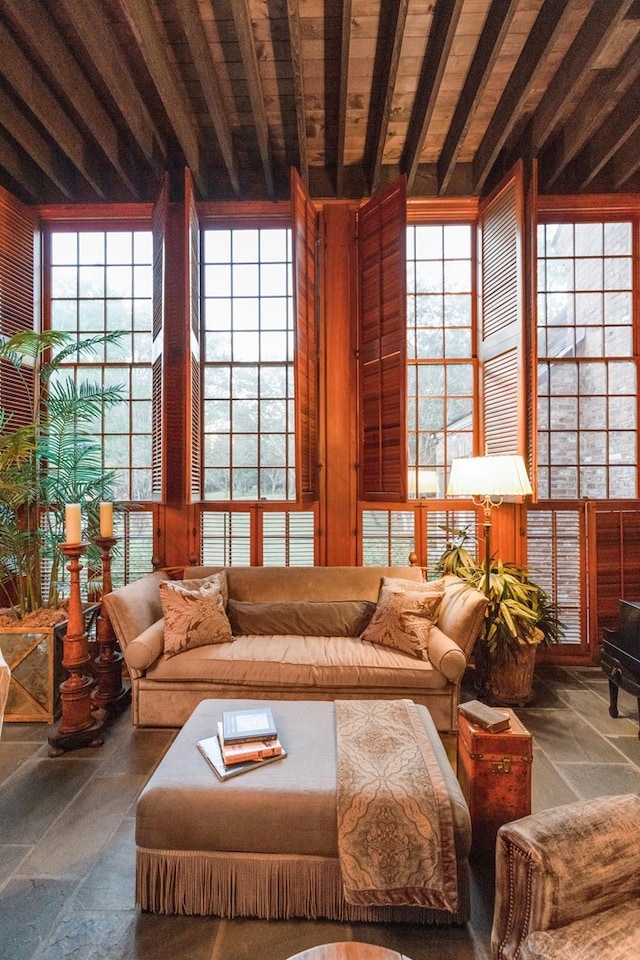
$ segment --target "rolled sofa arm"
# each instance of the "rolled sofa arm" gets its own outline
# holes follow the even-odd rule
[[[491,944],[493,960],[518,960],[521,946],[532,931],[558,928],[576,920],[595,914],[640,894],[640,796],[635,793],[584,800],[546,810],[504,825],[498,831],[496,851],[496,891]]]
[[[466,667],[467,661],[464,653],[459,646],[435,625],[429,632],[427,644],[427,653],[430,663],[447,679],[454,682],[460,679]]]
[[[145,630],[141,634],[128,644],[124,652],[124,657],[129,669],[133,669],[139,672],[145,671],[149,667],[164,653],[164,618],[161,618]]]

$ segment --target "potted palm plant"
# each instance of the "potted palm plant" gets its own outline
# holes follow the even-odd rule
[[[0,640],[7,659],[18,666],[8,709],[14,719],[51,721],[56,711],[56,692],[61,673],[60,639],[64,634],[68,580],[67,564],[59,548],[65,537],[65,504],[81,503],[89,545],[85,562],[87,570],[100,570],[101,552],[91,543],[99,531],[99,502],[112,499],[113,472],[104,469],[102,451],[97,438],[102,412],[122,398],[123,388],[76,380],[65,362],[72,358],[90,355],[121,335],[115,332],[79,340],[70,333],[55,331],[24,331],[0,341],[0,359],[6,392],[10,382],[16,410],[10,411],[0,404],[0,608]]]
[[[564,634],[564,626],[558,616],[556,605],[542,587],[532,581],[526,567],[491,558],[487,581],[487,566],[477,561],[472,552],[474,539],[467,529],[450,531],[444,551],[434,567],[438,575],[455,574],[465,583],[485,592],[489,599],[485,614],[485,622],[475,649],[476,686],[481,697],[490,703],[523,704],[531,700],[536,651],[540,644],[548,645],[559,642]]]

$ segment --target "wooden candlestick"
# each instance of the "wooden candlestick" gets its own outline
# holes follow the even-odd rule
[[[130,689],[124,687],[122,681],[122,671],[123,655],[115,649],[117,640],[103,603],[97,620],[96,633],[98,654],[92,665],[97,678],[97,686],[92,695],[92,702],[95,708],[104,709],[106,722],[112,721],[130,702],[131,696]],[[117,542],[116,537],[98,537],[95,541],[102,551],[102,578],[103,584],[102,593],[103,597],[112,591],[111,566],[111,551]]]
[[[50,729],[48,736],[50,746],[49,757],[60,756],[63,752],[85,746],[97,747],[103,743],[102,730],[104,723],[104,717],[91,713],[91,689],[94,681],[84,671],[90,661],[88,636],[85,630],[80,585],[80,558],[86,550],[86,543],[62,544],[59,549],[69,559],[70,585],[67,626],[67,631],[63,639],[63,654],[62,665],[69,675],[60,685],[62,716]]]

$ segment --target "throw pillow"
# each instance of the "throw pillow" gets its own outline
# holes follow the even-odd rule
[[[334,637],[359,636],[369,622],[376,606],[372,601],[294,601],[248,602],[229,599],[227,611],[234,635],[301,635]]]
[[[186,592],[199,591],[219,590],[222,596],[225,609],[228,601],[228,588],[226,574],[224,570],[203,578],[197,578],[169,581],[174,590]]]
[[[183,583],[165,581],[160,584],[160,595],[164,619],[164,649],[163,654],[166,659],[184,651],[205,645],[232,641],[231,627],[225,612],[224,598],[219,587],[209,583],[205,584],[198,590],[186,590]]]
[[[402,591],[391,586],[383,585],[376,610],[368,626],[361,635],[362,639],[394,648],[421,659],[428,659],[427,649],[429,633],[437,618],[438,612],[444,593],[444,587],[434,588],[428,591],[420,590]]]

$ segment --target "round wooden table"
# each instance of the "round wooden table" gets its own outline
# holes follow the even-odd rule
[[[411,960],[404,955],[392,950],[370,944],[355,942],[338,942],[321,945],[308,949],[288,958],[288,960]]]

